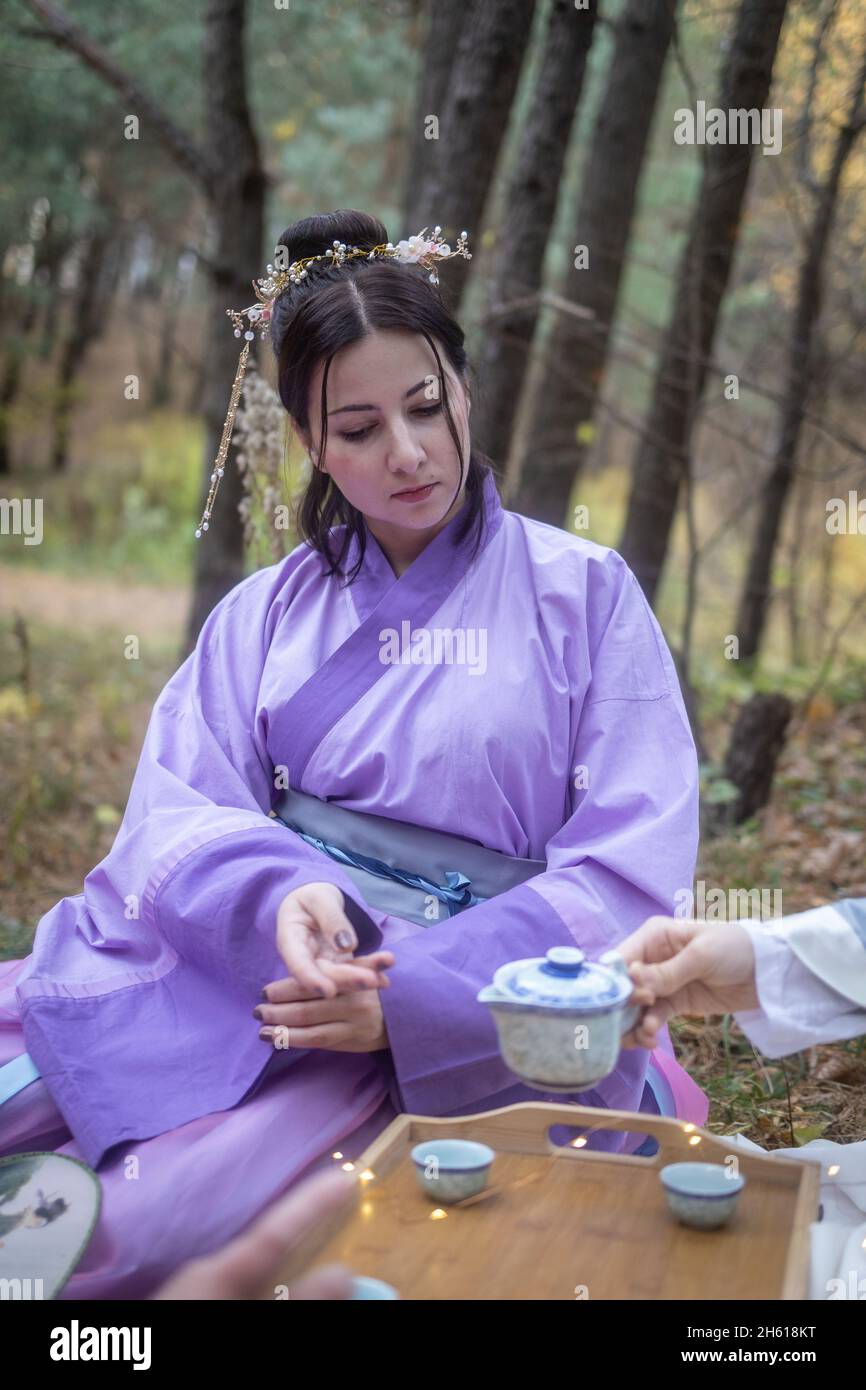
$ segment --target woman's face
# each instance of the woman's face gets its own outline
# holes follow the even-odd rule
[[[327,381],[328,429],[324,459],[319,459],[323,363],[318,366],[311,381],[309,403],[310,434],[301,434],[314,460],[332,479],[346,499],[364,515],[377,539],[399,543],[404,532],[422,533],[441,528],[463,504],[465,485],[455,499],[460,475],[459,459],[440,397],[438,369],[434,354],[422,335],[403,329],[377,330],[334,354]],[[441,346],[437,343],[447,384],[449,402],[466,462],[469,454],[469,398],[461,379],[454,373]],[[421,488],[429,488],[417,497],[399,496]]]

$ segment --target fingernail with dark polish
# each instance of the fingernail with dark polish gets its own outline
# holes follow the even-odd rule
[[[253,1011],[253,1017],[261,1021],[263,1018],[263,1013],[261,1007],[257,1006]]]

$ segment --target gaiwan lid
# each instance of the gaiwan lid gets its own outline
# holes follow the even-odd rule
[[[633,986],[625,968],[621,974],[607,965],[587,960],[583,951],[576,947],[556,946],[548,950],[545,957],[513,961],[498,968],[494,975],[494,984],[510,1002],[531,1006],[579,1010],[583,1012],[608,1010],[626,1001],[632,993]]]

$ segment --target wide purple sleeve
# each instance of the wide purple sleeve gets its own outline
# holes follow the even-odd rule
[[[562,768],[570,815],[546,845],[547,870],[520,886],[396,944],[390,987],[381,996],[398,1094],[404,1110],[429,1114],[452,1113],[483,1105],[516,1081],[501,1059],[492,1014],[475,997],[499,966],[514,959],[543,956],[551,945],[578,945],[593,959],[614,946],[652,914],[672,915],[678,891],[692,889],[698,838],[698,773],[696,751],[671,657],[657,623],[633,575],[615,551],[587,592],[586,640],[574,644],[589,653],[592,677],[576,716],[571,768]],[[596,1089],[597,1103],[628,1109],[638,1109],[647,1054],[636,1048],[623,1054],[616,1076]]]
[[[187,960],[201,960],[208,968],[258,987],[286,973],[275,946],[277,908],[287,892],[307,882],[328,881],[343,888],[351,916],[367,920],[362,897],[340,868],[268,816],[274,793],[274,770],[265,743],[266,730],[256,712],[257,696],[267,650],[267,609],[253,591],[246,596],[238,589],[209,616],[193,653],[166,686],[154,708],[120,833],[112,852],[85,882],[85,898],[97,909],[104,892],[110,909],[138,885],[143,926],[158,930]]]
[[[340,868],[268,816],[274,775],[255,706],[278,594],[273,567],[245,580],[210,613],[194,651],[165,686],[154,706],[121,826],[110,852],[86,877],[83,893],[60,901],[41,921],[18,991],[27,1048],[89,1162],[96,1164],[106,1149],[123,1139],[142,1139],[237,1103],[259,1081],[272,1053],[260,1041],[252,1010],[265,984],[287,973],[275,945],[277,908],[285,894],[306,882],[329,881],[340,887],[360,939],[379,939],[356,887]]]

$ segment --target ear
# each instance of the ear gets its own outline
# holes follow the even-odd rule
[[[303,430],[295,426],[295,433],[306,453],[308,457],[312,460],[312,438],[308,430]],[[321,472],[326,472],[326,469],[322,469]]]

